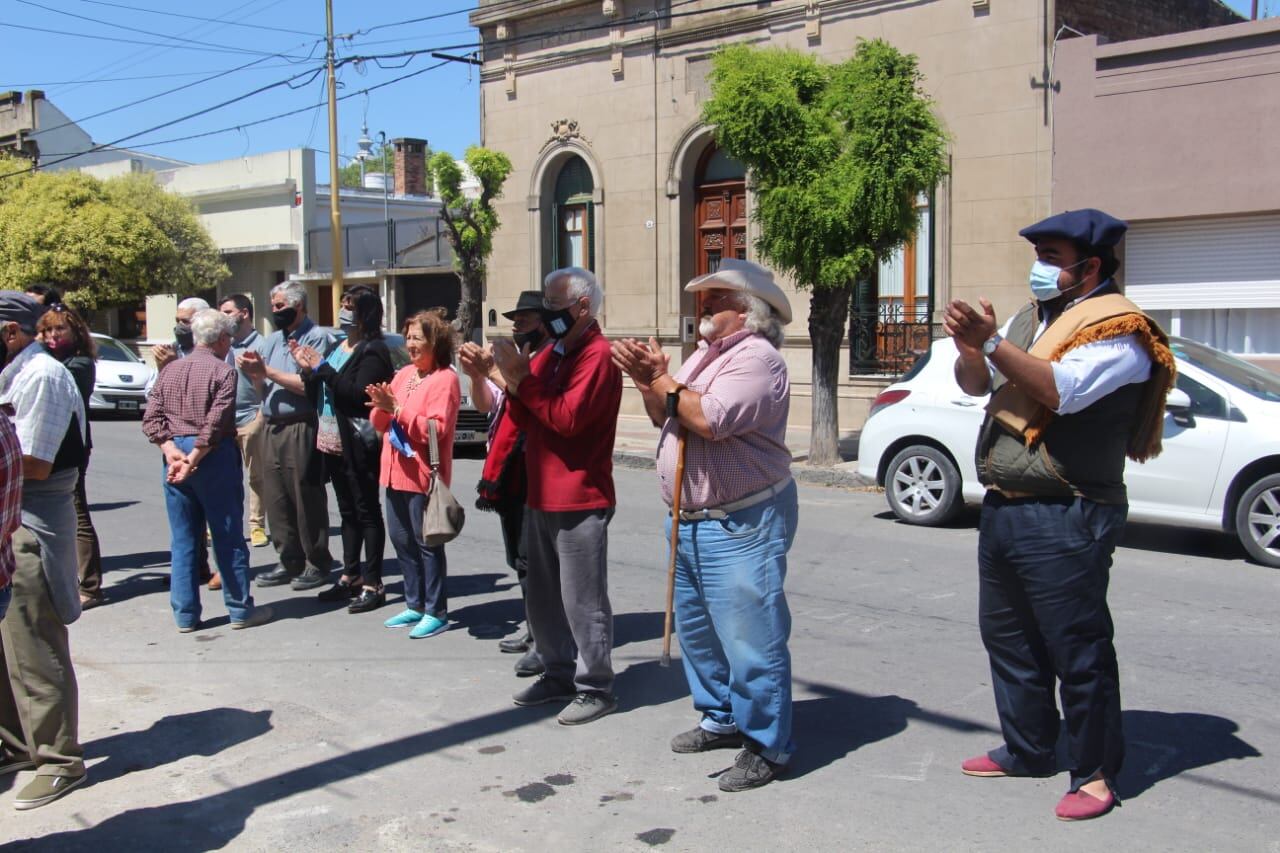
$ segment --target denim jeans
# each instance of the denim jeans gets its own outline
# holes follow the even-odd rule
[[[171,533],[171,607],[179,627],[194,627],[199,623],[201,610],[200,596],[199,555],[206,525],[212,536],[214,554],[223,584],[222,595],[232,622],[245,621],[254,609],[249,583],[249,554],[243,531],[244,497],[243,475],[239,450],[234,440],[224,439],[202,459],[196,471],[179,485],[162,481]],[[194,437],[174,437],[174,444],[186,454],[194,448]]]
[[[447,565],[444,546],[427,546],[422,540],[422,522],[427,495],[386,488],[386,515],[387,533],[393,545],[403,577],[406,606],[412,610],[444,620],[447,613],[447,595],[446,591]]]
[[[786,556],[794,538],[798,519],[797,489],[793,482],[772,499],[730,514],[727,518],[681,522],[675,584],[675,614],[684,668],[696,709],[702,714],[701,728],[717,733],[740,732],[758,746],[760,755],[774,763],[785,763],[794,751],[792,740],[791,664],[788,646],[791,618],[783,588],[786,572]]]
[[[6,585],[3,589],[0,589],[0,621],[2,621],[9,605],[11,597],[11,591],[10,586]]]

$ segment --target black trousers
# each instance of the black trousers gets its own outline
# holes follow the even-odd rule
[[[386,541],[386,532],[381,507],[379,481],[379,458],[376,452],[369,457],[362,457],[357,465],[343,456],[325,455],[327,477],[333,488],[341,520],[343,575],[348,578],[360,578],[363,584],[375,588],[382,584],[383,553]],[[360,559],[362,546],[365,558],[363,566]]]
[[[983,504],[979,540],[979,620],[982,639],[989,654],[995,699],[1005,744],[989,754],[998,764],[1018,775],[1050,775],[1056,771],[1055,752],[1061,724],[1053,692],[1057,680],[1064,719],[1073,791],[1099,771],[1113,782],[1124,758],[1118,667],[1113,641],[1114,629],[1106,598],[1113,552],[1127,515],[1127,506],[1101,504],[1080,498],[1009,499],[990,491]]]

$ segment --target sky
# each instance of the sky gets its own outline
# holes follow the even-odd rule
[[[204,162],[302,146],[328,153],[327,111],[324,106],[238,130],[236,126],[324,103],[326,96],[324,66],[325,3],[321,0],[207,0],[198,4],[165,0],[0,0],[0,91],[37,89],[101,144],[129,137],[119,145],[189,162]],[[339,154],[354,155],[364,121],[372,138],[418,137],[459,157],[468,145],[479,143],[478,69],[471,65],[437,60],[427,55],[347,64],[338,73],[339,112]],[[434,48],[457,56],[470,52],[478,36],[466,18],[475,0],[381,0],[375,4],[334,0],[334,33],[352,35],[337,42],[338,58]],[[414,72],[422,73],[364,94],[359,91]],[[227,132],[166,144],[149,144],[223,129]],[[216,106],[206,114],[154,130],[158,125]],[[436,15],[432,20],[396,23]]]
[[[327,115],[324,103],[324,0],[207,0],[198,4],[165,0],[0,0],[0,91],[37,88],[99,143],[114,143],[189,162],[204,162],[302,146],[328,152]],[[427,138],[431,148],[460,156],[467,146],[479,142],[478,69],[465,63],[441,62],[425,53],[412,58],[385,58],[344,65],[339,72],[339,111],[339,154],[349,161],[365,121],[372,136]],[[434,48],[459,56],[472,50],[478,34],[466,22],[475,0],[381,0],[375,3],[334,0],[335,32],[349,36],[338,41],[338,58]],[[1280,16],[1280,0],[1260,0],[1261,12]],[[1251,0],[1225,0],[1228,5],[1247,16]],[[296,110],[300,113],[247,127],[238,127]],[[204,109],[206,114],[158,127]],[[364,95],[361,89],[388,84]],[[396,82],[395,78],[416,72],[416,76]],[[167,141],[207,133],[199,138]]]

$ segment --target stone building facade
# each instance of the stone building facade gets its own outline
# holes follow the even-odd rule
[[[728,254],[754,258],[750,192],[740,165],[715,148],[711,129],[699,119],[712,54],[720,45],[737,42],[794,48],[836,63],[851,57],[859,38],[881,38],[918,57],[925,88],[951,138],[950,177],[920,202],[921,230],[916,243],[880,264],[878,288],[860,297],[882,320],[928,323],[949,298],[989,296],[1003,314],[1024,300],[1030,253],[1016,231],[1052,211],[1052,86],[1052,49],[1063,18],[1099,27],[1124,17],[1120,30],[1169,32],[1206,23],[1194,12],[1220,9],[1216,0],[1122,3],[1117,0],[786,0],[747,3],[724,0],[482,0],[471,18],[482,39],[481,104],[483,145],[505,152],[515,164],[498,209],[502,220],[490,265],[485,310],[486,332],[504,332],[502,316],[521,290],[540,287],[544,273],[575,261],[597,272],[606,290],[603,325],[607,335],[654,335],[687,352],[692,345],[693,302],[681,285]],[[795,316],[784,351],[793,372],[792,423],[808,423],[811,370],[807,330],[808,294],[792,293]],[[842,427],[856,426],[887,377],[854,378],[846,368],[839,394]]]

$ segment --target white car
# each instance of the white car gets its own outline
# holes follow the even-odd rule
[[[1199,343],[1172,337],[1178,372],[1176,387],[1169,395],[1161,455],[1145,464],[1127,462],[1125,474],[1131,520],[1226,531],[1237,536],[1250,557],[1261,564],[1280,568],[1280,376]],[[987,398],[965,395],[954,381],[953,366],[958,352],[950,338],[938,340],[901,380],[876,397],[859,440],[859,473],[883,486],[893,514],[907,523],[929,525],[945,523],[967,502],[981,502],[985,488],[977,480],[975,448]]]
[[[90,411],[110,411],[135,414],[145,408],[147,389],[155,373],[154,368],[144,362],[125,344],[107,335],[93,333],[92,337],[97,350],[95,387],[90,398]]]

